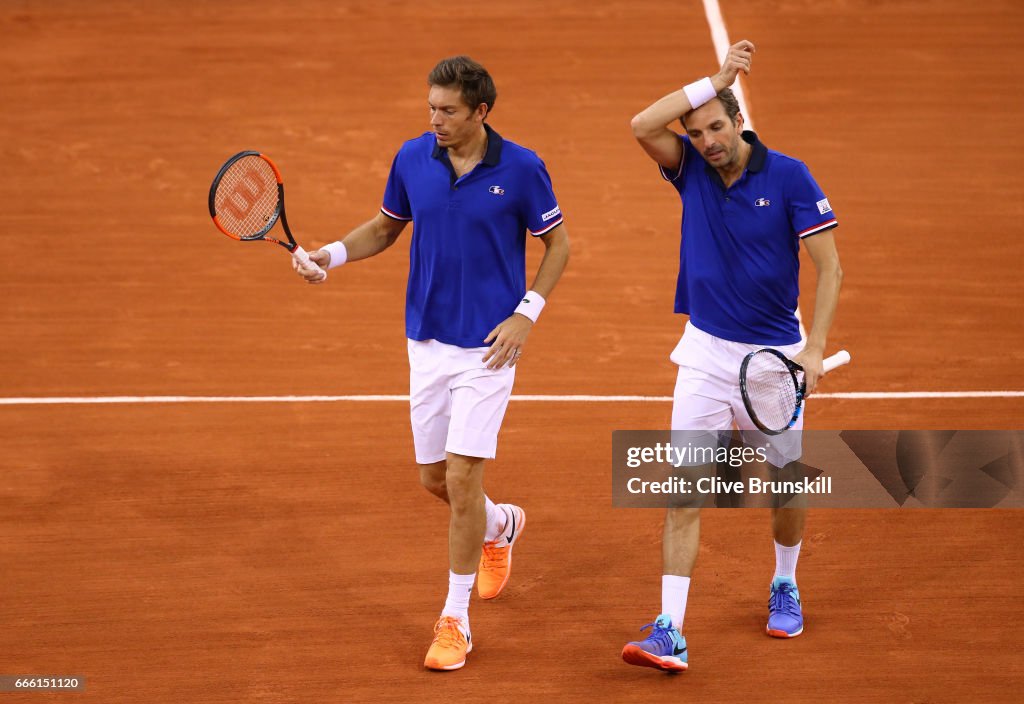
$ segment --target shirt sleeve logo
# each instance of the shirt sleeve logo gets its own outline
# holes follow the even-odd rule
[[[816,204],[820,214],[823,215],[827,213],[832,212],[831,206],[827,198],[823,198],[822,200],[818,200]]]
[[[557,205],[556,207],[546,213],[542,214],[542,221],[546,222],[554,218],[560,214],[560,209]]]
[[[500,196],[504,195],[505,192],[504,189],[497,185],[493,185],[488,188],[490,193]]]

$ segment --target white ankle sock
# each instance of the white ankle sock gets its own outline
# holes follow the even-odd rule
[[[467,630],[469,625],[468,610],[472,590],[476,574],[460,575],[449,571],[449,586],[447,598],[441,616],[449,616],[463,619]]]
[[[508,515],[503,509],[494,504],[492,500],[485,495],[485,503],[486,525],[484,540],[488,542],[496,540],[501,536],[506,526]]]
[[[776,564],[775,577],[786,577],[792,579],[795,583],[795,572],[802,542],[798,542],[795,546],[784,546],[775,541]]]
[[[676,575],[662,575],[662,612],[670,615],[673,626],[681,632],[687,601],[690,578]]]

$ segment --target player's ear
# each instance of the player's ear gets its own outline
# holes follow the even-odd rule
[[[486,103],[480,103],[474,112],[474,117],[481,122],[485,120],[487,116],[489,111]]]
[[[736,116],[736,124],[738,131],[742,132],[744,127],[744,119],[742,113],[738,112]]]

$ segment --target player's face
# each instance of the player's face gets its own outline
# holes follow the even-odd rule
[[[742,115],[738,113],[735,124],[729,118],[720,100],[712,100],[688,114],[685,119],[686,130],[693,145],[708,163],[716,169],[728,168],[738,162],[743,120]]]
[[[464,102],[461,91],[456,87],[430,86],[428,101],[430,113],[430,123],[439,147],[457,148],[466,142],[479,131],[486,113],[486,105],[481,105],[474,111]]]

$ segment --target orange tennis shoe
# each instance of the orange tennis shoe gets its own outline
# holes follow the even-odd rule
[[[441,616],[434,628],[434,638],[428,651],[424,663],[425,668],[434,670],[447,671],[459,669],[465,665],[467,655],[472,649],[471,635],[460,618]]]
[[[523,532],[525,525],[525,513],[520,507],[509,504],[498,504],[508,515],[508,520],[502,535],[496,540],[484,543],[478,570],[477,583],[479,596],[483,599],[493,599],[499,595],[509,580],[511,570],[512,548]]]

